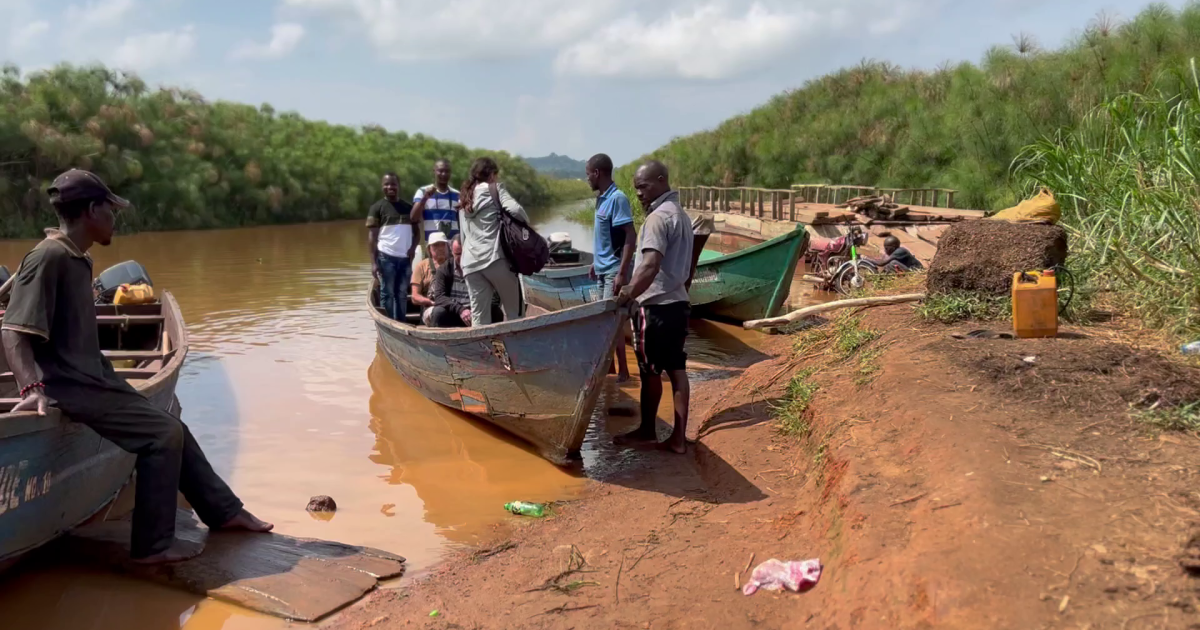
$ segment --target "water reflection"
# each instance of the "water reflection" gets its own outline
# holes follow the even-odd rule
[[[424,505],[424,520],[434,524],[438,533],[457,543],[469,543],[476,539],[485,524],[496,521],[504,503],[515,500],[546,501],[567,498],[583,486],[583,479],[542,459],[529,447],[515,438],[459,413],[427,400],[405,383],[381,354],[377,355],[368,373],[372,389],[370,404],[371,418],[370,428],[377,435],[376,452],[370,460],[389,467],[388,483],[411,485]]]

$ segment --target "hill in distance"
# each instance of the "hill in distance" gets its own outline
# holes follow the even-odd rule
[[[527,157],[522,159],[538,172],[546,176],[558,179],[582,179],[586,177],[585,170],[586,162],[582,160],[576,160],[564,155],[559,155],[553,152],[547,156],[531,158]]]

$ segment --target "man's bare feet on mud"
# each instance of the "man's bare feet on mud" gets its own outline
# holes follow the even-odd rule
[[[166,551],[144,558],[131,559],[133,563],[141,565],[156,565],[180,562],[199,556],[204,551],[204,544],[176,539]]]
[[[273,528],[273,524],[261,520],[256,517],[244,509],[219,528],[222,530],[241,530],[258,533],[265,533],[270,532]]]
[[[671,452],[678,454],[687,454],[687,442],[686,437],[682,434],[674,431],[671,436],[665,441],[658,444],[658,449]]]
[[[643,428],[639,428],[631,432],[619,435],[614,437],[614,443],[620,445],[641,445],[658,441],[658,436],[654,430],[647,430]]]

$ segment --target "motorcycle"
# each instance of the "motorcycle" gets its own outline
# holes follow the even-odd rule
[[[860,258],[857,249],[857,245],[852,241],[850,247],[850,258],[839,264],[832,273],[830,283],[836,292],[843,295],[848,295],[863,288],[870,276],[880,273],[878,265],[871,260]]]

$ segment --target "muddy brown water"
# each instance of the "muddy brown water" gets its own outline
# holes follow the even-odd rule
[[[517,440],[423,398],[403,382],[376,350],[376,332],[362,305],[369,280],[364,229],[359,221],[197,232],[148,233],[118,237],[111,247],[93,249],[97,272],[130,258],[145,264],[157,287],[170,290],[180,302],[192,344],[178,387],[184,417],[216,467],[253,511],[276,524],[277,532],[382,548],[409,558],[409,577],[423,573],[453,547],[472,543],[491,526],[507,517],[500,506],[514,499],[546,501],[577,497],[587,477],[603,476],[635,455],[613,447],[607,433],[632,428],[636,418],[622,417],[605,422],[608,408],[634,408],[637,387],[618,387],[611,379],[597,406],[595,426],[586,441],[582,471],[566,471],[544,461]],[[0,578],[0,607],[6,628],[35,629],[255,630],[286,627],[284,622],[184,593],[95,570],[31,562]],[[712,322],[696,321],[687,348],[694,360],[717,365],[753,359],[756,334]],[[570,232],[577,247],[591,249],[591,229],[561,219],[558,208],[534,214],[541,232]],[[310,496],[333,495],[340,509],[330,520],[317,520],[304,511]],[[13,270],[36,241],[2,241],[0,262]],[[659,417],[670,418],[669,395]]]

